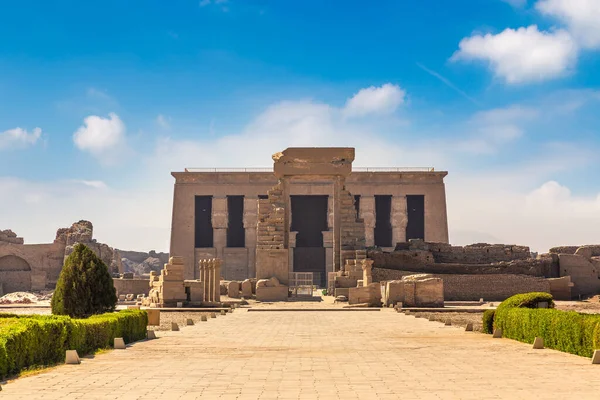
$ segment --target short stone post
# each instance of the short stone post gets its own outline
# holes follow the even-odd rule
[[[188,318],[186,321],[186,325],[190,326],[194,325],[194,324],[193,320]]]
[[[173,322],[171,324],[171,331],[179,331],[179,327],[177,323]]]
[[[600,350],[594,350],[593,356],[592,359],[592,364],[600,364]]]
[[[495,328],[493,332],[493,338],[502,338],[502,329],[498,328]]]
[[[221,310],[220,313],[222,315],[226,315],[226,311],[225,310]]]
[[[215,314],[214,312],[210,314],[211,319],[212,318],[216,318],[216,312]]]
[[[473,331],[473,324],[471,323],[467,323],[465,330],[466,331]]]
[[[451,326],[451,320],[449,319],[448,318],[445,322],[445,326]]]
[[[156,339],[156,335],[154,330],[148,330],[147,333],[147,339],[149,340]]]
[[[114,346],[113,344],[114,349],[126,349],[126,346],[123,338],[114,338]]]
[[[201,317],[201,321],[203,322],[207,321],[207,317],[206,315],[202,315]]]
[[[65,364],[79,364],[82,362],[81,361],[76,350],[66,350]]]
[[[533,345],[533,349],[544,349],[544,341],[542,337],[535,337]]]

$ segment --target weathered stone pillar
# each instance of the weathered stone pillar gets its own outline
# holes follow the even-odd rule
[[[255,268],[256,262],[257,226],[258,218],[258,197],[244,197],[244,209],[243,222],[245,230],[245,246],[248,252],[248,261],[246,278],[251,278],[256,276],[256,272]]]
[[[360,213],[359,218],[363,219],[364,223],[365,231],[365,236],[366,246],[371,247],[375,245],[374,234],[374,230],[376,222],[375,207],[375,196],[361,196],[360,203]]]
[[[340,176],[336,176],[333,183],[334,187],[333,193],[334,213],[333,233],[334,257],[334,270],[336,271],[340,270],[341,262],[341,214],[342,216],[341,207],[341,192],[343,188],[343,178]]]
[[[213,246],[216,250],[216,256],[219,258],[224,258],[223,251],[227,244],[228,213],[227,206],[227,199],[224,195],[223,197],[213,197],[212,204],[212,215],[213,237]]]
[[[372,283],[372,266],[374,262],[374,260],[370,259],[363,259],[361,264],[363,272],[363,286],[367,286]]]
[[[333,230],[327,231],[322,231],[323,237],[323,247],[325,247],[325,256],[326,258],[325,265],[327,284],[329,285],[328,279],[329,273],[334,272],[334,264],[333,241]]]
[[[332,196],[328,196],[328,215],[327,213],[328,219],[328,230],[332,231],[333,233],[334,223],[334,197]]]
[[[296,245],[296,237],[298,232],[294,231],[290,231],[289,234],[289,245],[288,243],[289,249],[289,272],[293,272],[294,270],[294,262],[293,264],[294,257],[294,253]]]
[[[216,258],[218,259],[213,259],[213,283],[214,287],[213,296],[213,301],[216,302],[220,302],[220,293],[221,263],[222,263],[221,259]]]
[[[406,196],[393,196],[391,204],[391,211],[392,239],[392,245],[394,246],[398,243],[406,241],[406,227],[408,222],[407,207],[407,203]]]
[[[208,295],[208,290],[206,276],[206,264],[204,259],[198,260],[199,274],[200,279],[203,283],[203,301],[207,301]]]

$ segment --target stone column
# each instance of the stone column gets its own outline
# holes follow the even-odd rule
[[[213,299],[214,302],[219,302],[220,300],[220,293],[221,263],[222,263],[221,259],[218,259],[218,258],[213,260],[213,280],[214,284]]]
[[[334,270],[336,271],[340,270],[341,262],[341,193],[343,186],[343,178],[340,176],[335,176],[334,181],[333,199],[334,207],[333,205],[334,215],[333,227],[334,261]]]
[[[245,246],[248,252],[247,278],[251,278],[256,276],[255,266],[256,254],[257,231],[258,215],[258,197],[244,197],[244,209],[243,222],[245,230]]]
[[[325,265],[326,275],[327,273],[326,280],[328,286],[329,284],[329,273],[334,272],[334,268],[333,235],[333,230],[327,231],[322,231],[323,237],[323,247],[325,247],[325,254],[326,260]]]
[[[372,266],[374,262],[374,260],[368,259],[363,259],[361,264],[363,272],[363,286],[367,286],[372,283]]]
[[[227,244],[228,213],[227,208],[227,200],[226,196],[218,197],[214,196],[212,202],[212,215],[213,237],[213,247],[215,247],[217,257],[223,258],[223,250]]]
[[[289,271],[290,273],[294,271],[294,262],[293,264],[294,257],[294,253],[296,245],[296,237],[298,232],[294,231],[290,231],[289,234],[289,239],[288,243],[289,249]]]
[[[199,271],[200,280],[203,282],[203,301],[208,301],[208,289],[206,275],[206,264],[204,259],[198,261]]]
[[[364,220],[366,246],[371,247],[375,245],[374,232],[375,225],[376,221],[375,208],[375,196],[361,196],[360,205],[360,218]]]
[[[333,231],[334,223],[334,197],[332,196],[328,196],[328,209],[327,213],[328,219],[328,230]]]
[[[398,243],[406,241],[406,227],[408,222],[407,207],[407,203],[406,196],[393,196],[391,204],[391,214],[392,236],[392,245],[394,246]]]

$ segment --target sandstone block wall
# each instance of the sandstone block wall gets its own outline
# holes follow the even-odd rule
[[[400,250],[392,252],[385,252],[377,250],[369,250],[367,256],[374,260],[374,265],[380,268],[400,270],[409,270],[418,273],[449,274],[518,274],[545,277],[558,277],[558,259],[554,260],[551,256],[534,259],[533,258],[482,264],[454,263],[431,263],[433,256],[430,252],[419,250]]]
[[[431,252],[435,263],[441,263],[483,264],[505,261],[522,260],[531,258],[531,253],[529,247],[523,246],[500,244],[492,244],[480,243],[464,246],[455,246],[445,243],[441,243],[425,242],[421,240],[412,240],[407,243],[399,243],[396,247],[397,250],[419,250]]]
[[[132,294],[136,295],[141,294],[148,296],[150,288],[149,283],[149,279],[145,279],[137,278],[131,279],[113,278],[113,283],[115,288],[117,292],[117,296],[121,295]]]
[[[444,300],[449,301],[475,301],[483,298],[487,301],[501,301],[513,295],[527,292],[538,291],[551,293],[548,279],[523,275],[498,274],[492,275],[478,275],[474,274],[468,275],[438,274],[433,274],[433,276],[443,279],[444,295]],[[377,281],[400,280],[404,276],[415,274],[415,271],[406,271],[390,270],[379,268],[373,268],[373,280]]]

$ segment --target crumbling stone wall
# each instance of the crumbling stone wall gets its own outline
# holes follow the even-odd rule
[[[24,239],[16,236],[18,235],[11,230],[9,229],[7,230],[1,230],[0,233],[0,242],[10,243],[15,244],[24,244]]]
[[[486,264],[448,263],[431,263],[432,256],[431,253],[419,250],[415,251],[402,251],[386,252],[375,250],[368,250],[368,257],[374,260],[375,267],[396,270],[408,270],[417,273],[450,274],[517,274],[544,277],[558,277],[558,260],[549,255],[543,255],[536,259],[531,258],[529,259],[498,262]]]
[[[286,206],[283,191],[282,183],[281,182],[268,191],[268,199],[259,199],[257,231],[257,249],[284,249],[285,231],[285,208]]]
[[[121,257],[118,251],[105,244],[97,242],[93,237],[93,226],[90,221],[80,220],[68,228],[62,228],[57,230],[55,242],[65,243],[65,247],[64,260],[73,252],[74,246],[78,243],[82,243],[91,249],[108,267],[110,272],[118,273],[123,270]]]
[[[441,263],[481,264],[505,261],[522,260],[531,258],[530,248],[526,246],[499,244],[478,243],[465,246],[455,246],[445,243],[439,243],[425,242],[421,240],[411,240],[407,243],[401,243],[396,246],[396,250],[418,250],[431,252],[435,263]]]
[[[432,274],[434,277],[443,279],[444,297],[444,301],[475,301],[481,298],[487,301],[501,301],[513,295],[522,293],[533,292],[544,292],[551,293],[549,279],[524,275],[503,274],[489,275],[479,275],[473,274],[469,275],[453,274]],[[399,280],[406,276],[415,274],[415,271],[405,271],[391,270],[379,268],[373,268],[373,280],[379,282],[384,281]]]
[[[579,250],[579,252],[588,251],[590,252],[590,257],[596,257],[600,256],[600,245],[584,245],[582,246],[564,246],[554,247],[549,250],[549,253],[554,254],[576,254]]]

